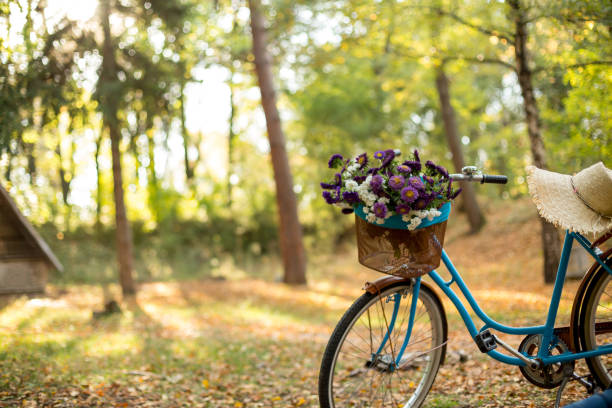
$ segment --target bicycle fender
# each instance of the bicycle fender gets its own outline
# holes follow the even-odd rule
[[[380,278],[372,282],[367,280],[364,285],[363,290],[373,295],[374,295],[383,291],[388,287],[394,284],[401,282],[410,282],[413,278],[406,278],[392,275],[388,275]],[[427,287],[436,297],[439,303],[442,304],[441,300],[437,292],[433,289],[432,285],[428,284],[427,282],[421,281],[421,286]]]
[[[410,282],[411,278],[405,278],[397,276],[391,275],[387,275],[389,276],[384,276],[372,282],[368,281],[364,284],[363,290],[373,295],[382,292],[386,288],[391,285],[400,282]]]

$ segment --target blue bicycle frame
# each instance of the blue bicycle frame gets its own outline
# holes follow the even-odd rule
[[[536,357],[544,364],[551,364],[612,353],[612,344],[608,344],[589,351],[574,353],[569,351],[558,355],[551,355],[551,351],[556,345],[558,340],[554,334],[554,325],[564,284],[571,249],[574,240],[580,243],[584,248],[606,271],[612,275],[612,270],[598,255],[591,247],[590,241],[578,233],[566,231],[563,248],[545,325],[524,327],[512,327],[501,324],[490,318],[480,307],[446,253],[442,249],[442,260],[451,275],[451,279],[447,283],[434,269],[428,274],[454,304],[465,324],[470,334],[474,338],[481,332],[490,328],[506,334],[521,335],[538,334],[542,335],[542,344]],[[414,282],[412,293],[412,301],[407,331],[403,344],[396,358],[395,365],[399,366],[404,351],[409,341],[412,328],[421,281],[419,276]],[[461,292],[467,300],[472,310],[485,324],[479,331],[465,306],[457,295],[450,287],[455,283]],[[506,355],[492,349],[486,354],[499,361],[507,364],[524,366],[526,363],[519,358]],[[389,299],[395,302],[388,330],[376,354],[380,354],[393,329],[399,307],[400,297],[397,293],[394,299]]]

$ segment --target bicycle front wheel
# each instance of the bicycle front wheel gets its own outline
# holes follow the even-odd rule
[[[366,293],[356,300],[344,315],[333,332],[324,354],[319,375],[319,398],[321,408],[367,407],[420,407],[431,387],[446,354],[447,326],[444,310],[438,298],[428,287],[421,285],[410,340],[401,359],[397,365],[397,355],[403,344],[407,331],[412,301],[412,286],[406,281],[387,287],[379,296]],[[396,308],[395,321],[390,336],[388,329]]]
[[[580,334],[580,339],[583,351],[592,350],[603,345],[612,344],[612,277],[601,265],[586,290],[580,315],[580,322],[579,326]],[[593,357],[585,359],[591,372],[600,386],[605,389],[609,387],[612,383],[612,354]],[[612,257],[606,261],[608,265],[612,264]]]

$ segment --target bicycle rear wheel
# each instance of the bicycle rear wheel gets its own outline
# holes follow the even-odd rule
[[[580,316],[579,326],[580,340],[582,348],[585,351],[594,349],[605,344],[612,344],[612,277],[603,267],[599,267],[592,280],[586,289]],[[602,388],[608,388],[612,383],[612,354],[608,355],[603,355],[586,359],[588,367],[595,379]],[[612,264],[612,259],[607,259],[607,265]]]
[[[356,300],[340,320],[331,337],[324,354],[319,375],[319,398],[321,408],[367,407],[420,407],[428,393],[445,356],[447,335],[447,325],[444,310],[436,295],[427,286],[421,285],[410,341],[397,368],[393,363],[403,343],[406,334],[412,300],[412,286],[406,282],[401,282],[385,289],[379,296],[366,293]],[[376,354],[385,337],[396,302],[399,303],[394,327],[382,350]]]

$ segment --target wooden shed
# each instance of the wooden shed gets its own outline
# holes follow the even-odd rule
[[[62,266],[48,246],[28,221],[21,213],[5,189],[0,184],[0,295],[15,294],[40,293],[44,292],[49,270],[62,271]]]

